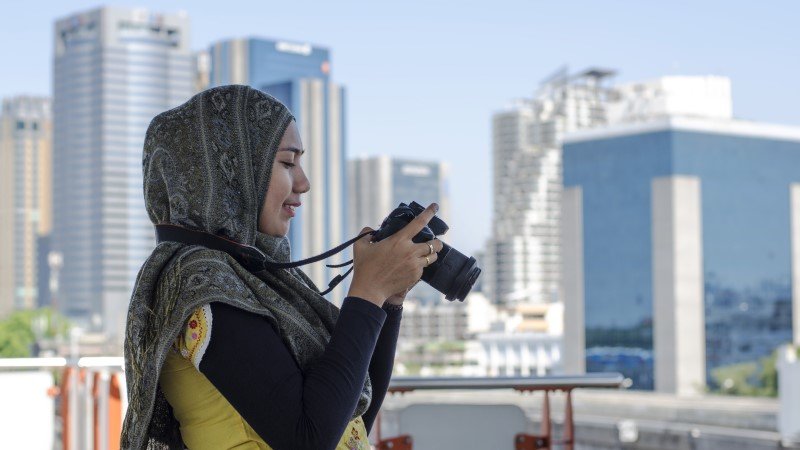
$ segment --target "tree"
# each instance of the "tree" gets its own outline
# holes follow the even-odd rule
[[[774,397],[778,396],[778,376],[777,365],[778,349],[769,356],[761,359],[760,363],[754,362],[741,363],[717,368],[712,371],[712,376],[717,388],[711,391],[732,395]],[[800,357],[800,349],[797,349],[798,357]]]
[[[41,308],[33,310],[16,311],[0,322],[0,357],[27,357],[32,356],[33,347],[36,342],[43,339],[52,339],[58,337],[66,337],[70,326],[67,319],[50,308]]]

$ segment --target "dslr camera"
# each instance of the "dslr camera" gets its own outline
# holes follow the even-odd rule
[[[446,299],[451,301],[456,300],[463,301],[472,288],[481,272],[474,257],[468,257],[445,243],[443,243],[443,248],[438,254],[438,259],[424,269],[421,279],[440,292],[444,294]],[[377,242],[392,235],[404,227],[426,209],[416,202],[412,202],[408,205],[402,203],[385,218],[380,227],[373,235],[372,241]],[[411,239],[415,243],[421,243],[426,242],[446,233],[449,228],[445,222],[435,215],[424,228]]]

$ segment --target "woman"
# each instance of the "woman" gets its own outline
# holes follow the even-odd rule
[[[309,278],[297,269],[248,270],[242,258],[213,247],[233,247],[277,263],[291,260],[287,235],[294,210],[310,187],[302,168],[303,148],[293,117],[284,105],[268,95],[245,86],[225,86],[202,92],[184,104],[154,118],[146,134],[143,164],[146,208],[159,233],[160,242],[140,271],[130,305],[126,332],[125,353],[129,403],[122,434],[122,448],[259,449],[369,449],[367,434],[388,388],[405,292],[419,279],[425,266],[434,262],[443,244],[437,240],[417,245],[410,240],[435,215],[435,204],[391,238],[371,244],[367,235],[355,243],[353,281],[340,310],[324,299]],[[182,237],[193,233],[209,245],[195,245]]]

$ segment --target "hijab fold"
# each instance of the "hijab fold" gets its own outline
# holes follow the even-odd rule
[[[140,269],[130,303],[127,320],[124,354],[129,403],[123,426],[121,447],[125,449],[152,449],[183,448],[178,424],[158,384],[160,371],[170,347],[195,309],[210,302],[222,302],[265,317],[274,325],[300,368],[304,369],[323,353],[338,316],[338,308],[322,297],[313,282],[299,269],[277,269],[251,274],[227,253],[199,246],[172,242],[160,242]],[[143,161],[144,190],[147,212],[153,224],[170,224],[219,236],[260,249],[271,262],[288,262],[290,258],[289,238],[270,236],[258,231],[257,225],[278,146],[285,130],[294,118],[285,106],[269,95],[246,86],[232,85],[213,88],[198,94],[182,105],[157,116],[151,122],[145,138]],[[352,417],[358,417],[368,408],[371,398],[371,384],[368,376]]]

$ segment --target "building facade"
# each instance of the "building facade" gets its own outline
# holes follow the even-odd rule
[[[757,363],[786,341],[797,340],[800,270],[800,129],[721,119],[669,117],[639,123],[619,125],[572,134],[564,145],[563,252],[565,307],[565,350],[568,372],[618,370],[633,380],[633,387],[690,395],[718,383],[714,377],[715,369],[742,363]]]
[[[54,116],[54,215],[53,246],[63,257],[57,300],[60,310],[81,326],[93,330],[103,330],[121,339],[127,307],[138,270],[155,245],[153,227],[146,212],[142,192],[142,148],[147,127],[153,117],[188,100],[193,93],[193,56],[190,48],[189,19],[186,14],[158,14],[142,9],[105,7],[59,19],[54,26],[53,112]]]
[[[47,244],[52,225],[52,201],[51,172],[52,168],[51,139],[52,127],[50,98],[20,96],[4,100],[0,114],[0,225],[0,307],[0,318],[16,309],[27,309],[39,306],[47,295],[39,289],[41,278],[47,278],[47,274],[40,271],[40,253],[47,253]]]
[[[505,333],[481,333],[478,337],[480,351],[478,355],[478,366],[483,370],[483,376],[495,377],[500,376],[545,376],[560,372],[561,366],[562,341],[560,336],[543,333],[529,332]]]
[[[293,259],[298,260],[319,254],[347,240],[347,220],[348,214],[345,179],[347,150],[346,141],[346,93],[343,87],[332,82],[330,78],[331,68],[329,49],[305,43],[253,38],[228,40],[213,44],[208,52],[211,56],[210,86],[230,84],[245,84],[273,95],[285,104],[294,114],[305,150],[304,169],[310,181],[311,190],[303,196],[303,206],[297,210],[289,232]],[[330,269],[320,262],[302,268],[322,290],[340,269]],[[344,299],[344,286],[338,286],[328,297],[336,304]],[[349,259],[345,253],[331,258],[327,263],[338,263]]]

